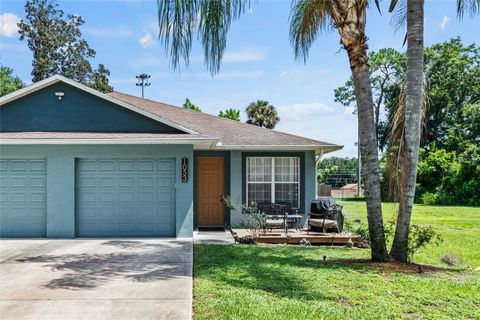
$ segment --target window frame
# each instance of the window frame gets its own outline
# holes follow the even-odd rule
[[[247,204],[249,204],[249,194],[248,190],[249,184],[271,184],[271,202],[275,203],[276,184],[297,184],[298,192],[297,198],[298,206],[294,207],[292,204],[292,209],[302,209],[301,196],[302,190],[301,186],[302,176],[302,161],[301,157],[297,156],[245,156],[245,199]],[[275,176],[275,165],[276,159],[296,159],[297,165],[297,171],[298,181],[294,182],[276,181]],[[250,159],[253,158],[271,159],[271,181],[249,181],[249,175]]]

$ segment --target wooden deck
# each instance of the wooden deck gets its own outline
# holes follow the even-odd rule
[[[302,239],[304,238],[312,244],[327,245],[346,245],[350,238],[353,243],[359,242],[359,236],[348,233],[331,233],[309,232],[307,235],[307,230],[302,230],[288,229],[288,236],[281,230],[274,230],[271,232],[267,232],[264,236],[263,234],[257,239],[257,243],[266,243],[277,244],[281,243],[286,244],[299,244]],[[252,234],[248,229],[239,229],[235,228],[231,230],[234,237],[236,239]]]

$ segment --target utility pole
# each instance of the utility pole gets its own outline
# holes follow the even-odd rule
[[[141,86],[142,88],[142,100],[144,97],[144,87],[152,85],[151,84],[149,81],[149,80],[151,76],[145,73],[139,74],[141,75],[136,76],[137,80],[136,86]]]
[[[357,142],[355,142],[354,145],[357,146],[357,162],[358,160],[357,169],[357,195],[359,198],[361,191],[361,160],[360,145],[359,141]]]

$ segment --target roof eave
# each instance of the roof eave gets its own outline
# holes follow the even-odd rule
[[[146,145],[144,144],[167,145],[177,144],[184,145],[192,145],[195,147],[210,148],[216,144],[218,140],[214,138],[156,138],[122,138],[120,139],[104,138],[31,138],[0,138],[0,145],[124,145],[139,144]]]
[[[324,154],[342,149],[344,147],[341,145],[221,145],[217,144],[211,149],[220,150],[227,150],[250,151],[315,151],[317,154],[320,153]],[[202,150],[201,148],[196,150]]]

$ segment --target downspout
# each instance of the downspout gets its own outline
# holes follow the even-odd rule
[[[318,166],[320,162],[323,155],[323,149],[320,149],[320,153],[316,156],[315,163],[315,183],[315,198],[319,197],[318,196],[318,185],[317,174]]]

